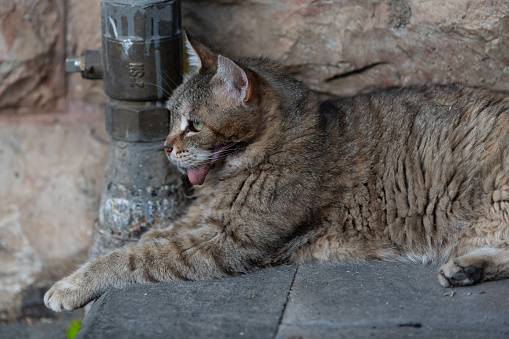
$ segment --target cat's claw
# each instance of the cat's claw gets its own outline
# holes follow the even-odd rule
[[[44,302],[47,307],[56,312],[69,311],[85,306],[88,303],[93,299],[86,289],[78,286],[64,279],[63,279],[52,286],[46,293],[44,297]]]

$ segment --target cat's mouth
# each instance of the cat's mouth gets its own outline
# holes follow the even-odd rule
[[[205,180],[207,174],[217,160],[224,158],[233,154],[237,153],[245,148],[245,143],[234,142],[223,145],[215,147],[210,149],[211,155],[208,161],[197,166],[190,167],[185,169],[189,180],[193,185],[202,185]]]
[[[222,145],[210,149],[211,155],[208,161],[197,166],[194,166],[186,169],[187,175],[190,182],[194,185],[202,185],[204,181],[206,176],[213,165],[222,155],[229,147]]]
[[[212,166],[214,162],[210,162],[205,164],[198,167],[192,167],[187,169],[187,175],[190,182],[194,185],[202,185],[208,172]]]

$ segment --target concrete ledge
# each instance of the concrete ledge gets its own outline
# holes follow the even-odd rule
[[[234,337],[249,338],[270,338],[275,335],[295,272],[297,267],[281,266],[227,279],[192,282],[183,282],[131,285],[110,290],[94,303],[76,338],[224,338]]]
[[[76,338],[330,338],[334,337],[361,338],[372,336],[378,338],[397,338],[411,336],[417,338],[481,338],[509,338],[509,320],[506,313],[509,308],[509,280],[490,282],[471,287],[450,289],[441,288],[436,279],[437,267],[410,264],[370,262],[365,264],[352,263],[332,264],[312,264],[271,268],[232,278],[208,281],[133,285],[110,290],[95,302]]]

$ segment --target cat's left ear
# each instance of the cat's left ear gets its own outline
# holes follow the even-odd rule
[[[250,71],[238,65],[229,58],[219,55],[217,63],[217,76],[223,83],[227,92],[226,94],[239,103],[247,103],[252,98],[254,77]]]
[[[193,73],[200,73],[202,74],[212,70],[216,67],[217,59],[217,54],[213,52],[210,48],[193,37],[186,31],[184,31],[184,37],[185,41],[187,58],[188,68],[188,72]]]

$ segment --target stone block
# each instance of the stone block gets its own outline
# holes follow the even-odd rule
[[[41,262],[34,255],[33,250],[19,222],[20,214],[19,208],[14,204],[9,206],[5,206],[0,209],[0,259],[2,266],[0,273],[0,319],[5,319],[9,315],[18,313],[21,302],[22,288],[33,284],[35,277],[41,270]]]
[[[87,121],[69,122],[52,122],[60,116],[54,116],[43,122],[17,122],[4,119],[0,120],[0,259],[2,263],[0,267],[0,319],[19,316],[27,288],[47,288],[51,282],[67,274],[80,263],[86,260],[86,253],[89,246],[92,227],[98,211],[100,194],[103,187],[103,170],[109,141],[103,126],[103,114],[95,114],[95,117],[86,117]]]
[[[204,338],[273,338],[279,325],[281,315],[284,310],[296,268],[287,266],[252,271],[248,274],[230,278],[199,281],[179,281],[155,284],[139,284],[110,289],[93,304],[76,337],[82,338]]]
[[[509,302],[507,295],[509,285],[507,280],[483,283],[478,285],[458,288],[442,288],[435,277],[438,267],[410,263],[380,262],[350,263],[314,263],[270,268],[231,278],[200,281],[180,281],[152,284],[138,284],[110,289],[94,303],[75,338],[85,338],[236,338],[418,338],[507,338],[509,334],[506,312]]]
[[[65,56],[64,45],[64,16],[65,0],[35,0],[29,1],[3,0],[0,4],[0,110],[15,110],[21,113],[26,113],[48,109],[54,109],[65,94],[64,60]]]
[[[442,2],[424,2],[415,0],[355,1],[317,1],[309,0],[289,1],[251,0],[239,2],[189,0],[183,2],[184,25],[192,33],[218,51],[234,57],[263,55],[277,60],[284,64],[292,74],[315,90],[326,95],[346,95],[381,87],[402,86],[425,83],[448,83],[457,82],[499,89],[508,89],[509,59],[509,38],[506,33],[509,23],[509,4],[499,2],[454,0]]]

